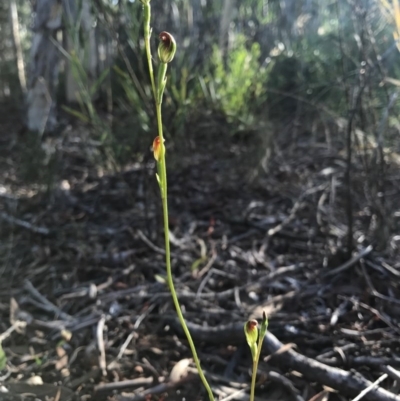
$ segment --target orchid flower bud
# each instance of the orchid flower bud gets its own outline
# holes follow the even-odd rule
[[[258,322],[255,320],[250,320],[246,322],[244,326],[244,330],[247,342],[250,348],[252,355],[254,361],[255,359],[257,354],[257,350],[258,328]]]
[[[153,143],[152,148],[155,160],[158,162],[162,161],[161,160],[162,155],[164,151],[164,146],[161,142],[161,140],[159,136],[158,136],[154,139]],[[163,141],[164,143],[164,140]]]
[[[160,61],[165,64],[170,63],[173,59],[176,52],[176,44],[175,40],[173,36],[167,32],[164,31],[159,34],[160,42],[158,49],[158,53]]]

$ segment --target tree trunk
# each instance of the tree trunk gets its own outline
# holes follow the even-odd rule
[[[29,130],[39,132],[50,131],[54,130],[57,122],[56,115],[56,90],[58,78],[59,62],[59,57],[60,53],[57,47],[57,32],[61,29],[62,19],[62,6],[58,0],[37,0],[34,4],[34,9],[35,17],[33,27],[33,35],[30,60],[27,102],[28,109],[27,118],[27,125]]]
[[[12,31],[12,37],[16,56],[17,64],[17,70],[21,89],[23,94],[25,95],[27,90],[26,85],[25,67],[24,65],[23,54],[20,37],[20,32],[17,7],[16,0],[10,0],[10,19]]]
[[[236,0],[224,0],[221,20],[219,40],[219,47],[221,51],[224,58],[229,47],[229,30],[230,24],[232,20],[233,14],[236,4]]]
[[[88,0],[82,0],[80,11],[76,7],[73,0],[63,0],[68,23],[65,32],[67,50],[70,54],[72,50],[77,56],[77,60],[86,72],[86,77],[78,76],[73,70],[74,66],[69,62],[66,69],[66,96],[67,102],[77,102],[79,99],[79,89],[81,84],[90,87],[95,80],[97,75],[98,60],[95,30],[93,26],[93,18],[90,7],[92,3]],[[80,30],[83,35],[76,35]],[[81,82],[77,80],[85,80]]]

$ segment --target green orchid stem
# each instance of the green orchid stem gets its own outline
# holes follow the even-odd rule
[[[162,200],[164,230],[166,259],[167,281],[172,297],[173,301],[180,323],[185,334],[191,350],[195,364],[202,382],[207,391],[210,401],[214,401],[214,396],[201,367],[197,352],[189,330],[185,321],[176,292],[172,276],[171,259],[170,251],[169,230],[168,205],[167,194],[167,179],[166,168],[165,151],[163,151],[161,159],[157,164],[160,177],[160,189]],[[156,106],[157,121],[158,127],[158,134],[161,140],[161,145],[163,146],[163,135],[161,109],[161,101]],[[158,94],[162,99],[162,92]]]
[[[158,72],[157,89],[157,105],[161,105],[165,87],[166,85],[166,78],[167,64],[161,62],[159,68]]]
[[[264,338],[265,337],[259,337],[258,342],[256,354],[254,358],[253,359],[253,364],[252,377],[251,386],[250,401],[254,401],[255,393],[256,380],[258,367],[259,360],[261,353],[262,346]]]
[[[167,197],[167,178],[165,154],[165,149],[161,153],[161,158],[157,163],[157,168],[159,176],[159,183],[162,202],[165,245],[166,259],[167,281],[172,297],[173,301],[180,323],[185,334],[191,350],[195,364],[202,382],[207,391],[210,401],[215,401],[214,396],[201,367],[199,358],[189,330],[185,321],[175,289],[172,275],[169,230],[168,204]],[[150,42],[151,29],[150,24],[151,10],[149,2],[143,5],[144,13],[144,32],[146,53],[148,64],[152,90],[156,105],[156,114],[157,118],[158,134],[160,141],[160,146],[164,147],[164,143],[162,119],[161,107],[166,81],[167,63],[160,63],[158,74],[157,88],[155,84],[151,53]]]
[[[254,359],[253,362],[252,378],[251,382],[251,386],[250,401],[254,401],[255,395],[255,389],[257,372],[258,364],[258,359]]]
[[[144,20],[144,38],[145,42],[146,56],[148,63],[149,72],[151,83],[152,90],[154,98],[156,99],[156,89],[152,62],[151,49],[150,45],[151,29],[150,23],[151,19],[151,7],[149,3],[143,4]]]

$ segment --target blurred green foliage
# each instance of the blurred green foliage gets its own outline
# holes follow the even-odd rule
[[[208,92],[210,97],[214,102],[214,107],[217,106],[227,115],[229,121],[239,121],[244,124],[248,124],[252,123],[257,112],[259,112],[266,99],[266,90],[268,79],[268,75],[274,63],[272,62],[265,66],[260,64],[260,45],[255,42],[246,47],[246,38],[242,35],[238,35],[235,39],[234,44],[227,55],[225,63],[222,53],[218,46],[214,45],[213,50],[210,73],[203,78],[203,82],[209,86]],[[210,94],[215,92],[215,97]]]
[[[365,117],[373,132],[388,99],[394,84],[384,83],[385,77],[400,79],[400,59],[393,37],[398,29],[388,7],[393,3],[381,0],[349,1],[284,0],[280,1],[248,0],[239,2],[231,9],[224,8],[224,1],[205,0],[201,2],[152,0],[154,21],[152,43],[154,50],[157,44],[157,33],[165,29],[170,30],[177,39],[178,51],[169,71],[167,89],[163,106],[167,139],[180,139],[190,130],[194,136],[193,122],[211,113],[223,118],[232,127],[231,132],[251,130],[268,121],[280,124],[292,120],[298,115],[324,118],[320,110],[328,110],[330,115],[345,116],[348,112],[350,93],[360,82],[360,71],[368,66],[368,105],[371,111]],[[140,2],[127,0],[92,0],[91,5],[99,60],[95,77],[89,76],[84,66],[88,51],[88,39],[80,28],[80,19],[60,40],[60,48],[64,47],[66,35],[72,36],[76,52],[70,51],[61,66],[60,82],[66,90],[66,61],[70,64],[79,88],[78,105],[65,104],[65,96],[59,92],[62,109],[93,128],[93,132],[121,163],[127,162],[131,155],[138,155],[149,146],[143,137],[154,129],[151,122],[153,110],[143,48]],[[0,54],[0,97],[18,98],[18,88],[7,3],[0,5]],[[17,0],[21,34],[27,65],[30,42],[30,10],[24,1]],[[387,139],[399,125],[398,117],[399,106],[396,101],[388,125]],[[229,30],[226,38],[222,37],[221,25],[226,9]],[[229,44],[221,48],[225,40]],[[110,113],[114,118],[105,117]]]

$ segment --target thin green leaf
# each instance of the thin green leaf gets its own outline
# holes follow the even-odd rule
[[[78,111],[67,106],[63,105],[62,107],[65,111],[81,120],[82,121],[86,123],[89,123],[90,121],[84,114]]]
[[[98,90],[101,85],[102,84],[109,73],[109,68],[106,68],[100,75],[98,79],[93,83],[90,89],[90,95],[93,96]]]
[[[2,347],[1,342],[0,345],[0,371],[4,369],[5,369],[7,362],[7,358],[5,353]]]

